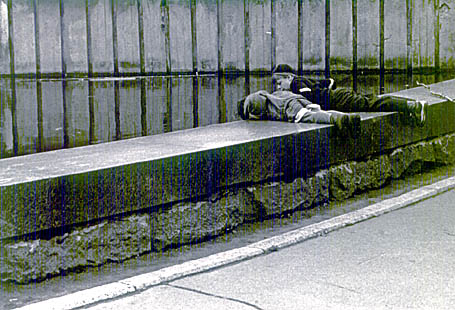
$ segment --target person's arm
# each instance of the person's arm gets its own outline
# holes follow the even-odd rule
[[[307,105],[306,108],[312,111],[317,112],[315,111],[320,111],[321,109],[320,105],[311,103],[312,104]]]
[[[308,92],[312,92],[317,90],[328,89],[335,89],[336,85],[335,80],[331,78],[327,79],[313,79],[302,77],[295,77],[291,83],[291,92],[298,94],[302,94]]]

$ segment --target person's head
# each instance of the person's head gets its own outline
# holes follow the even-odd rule
[[[294,78],[294,74],[282,73],[274,73],[272,77],[272,81],[275,90],[290,90],[291,88],[291,84]]]
[[[275,66],[272,71],[272,74],[282,73],[286,73],[295,75],[295,71],[294,70],[290,65],[286,64],[279,64]]]
[[[251,94],[243,98],[237,102],[237,108],[238,114],[243,120],[250,119],[263,119],[267,110],[266,107],[266,103],[267,99],[265,91],[261,90]]]
[[[246,98],[247,97],[244,97],[238,101],[237,102],[237,111],[239,116],[244,120],[248,119],[248,118],[245,112],[244,106]]]
[[[293,68],[290,66],[286,64],[277,64],[272,71],[272,82],[274,86],[274,89],[279,90],[290,90],[292,81],[295,76],[295,72]]]

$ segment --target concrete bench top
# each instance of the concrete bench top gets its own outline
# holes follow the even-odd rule
[[[237,121],[228,123],[213,125],[191,129],[100,144],[52,151],[9,158],[0,160],[0,186],[4,186],[33,181],[89,172],[143,162],[147,162],[182,155],[226,147],[283,136],[297,134],[316,129],[329,127],[333,125],[301,123],[293,123],[266,121]],[[364,120],[384,113],[361,113]]]
[[[213,149],[247,143],[255,141],[290,135],[327,127],[332,125],[308,124],[295,124],[282,122],[262,121],[239,121],[162,134],[88,146],[66,149],[2,159],[0,161],[0,186],[6,186],[21,183],[82,173],[136,163],[150,161]],[[425,100],[431,105],[447,101],[439,97],[430,94],[429,90],[423,87],[418,87],[389,94],[407,98]],[[450,80],[431,85],[431,90],[455,98],[455,80]],[[359,113],[363,120],[389,114],[391,113]]]

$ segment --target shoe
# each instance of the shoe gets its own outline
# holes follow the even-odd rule
[[[426,118],[426,110],[427,102],[423,100],[418,101],[414,102],[413,112],[411,112],[411,116],[413,120],[414,119],[417,125],[422,126],[425,124]]]
[[[349,116],[350,132],[352,137],[356,137],[360,136],[361,132],[361,119],[360,115],[354,114],[350,114]]]
[[[335,90],[337,86],[336,83],[336,82],[333,78],[329,78],[330,82],[328,87],[330,91],[331,90]]]
[[[341,132],[349,130],[350,124],[350,120],[348,115],[346,114],[342,115],[332,115],[331,123],[334,124],[337,131]]]

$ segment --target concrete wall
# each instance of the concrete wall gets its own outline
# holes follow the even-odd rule
[[[227,71],[268,71],[277,63],[286,62],[302,70],[324,70],[434,68],[455,69],[455,28],[452,22],[455,16],[455,0],[417,0],[395,1],[367,0],[215,0],[76,0],[0,0],[0,71],[1,75],[22,74],[116,75]]]

